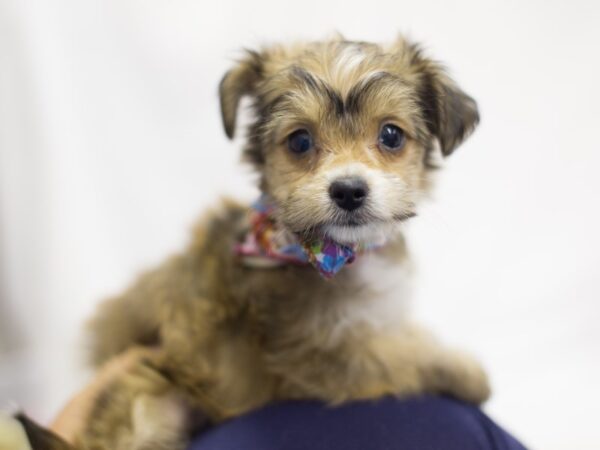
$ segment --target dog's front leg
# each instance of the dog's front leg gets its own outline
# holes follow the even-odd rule
[[[490,395],[490,387],[488,378],[483,368],[473,357],[461,352],[447,348],[420,328],[413,325],[405,328],[403,332],[391,338],[385,336],[379,337],[385,344],[379,343],[380,348],[375,347],[375,353],[384,349],[384,353],[391,352],[398,352],[394,361],[399,361],[402,367],[415,368],[409,372],[414,373],[417,378],[414,382],[422,392],[449,395],[463,401],[476,404],[482,404]],[[402,386],[406,383],[401,377],[397,379],[399,393],[403,391]],[[382,357],[389,358],[390,354]]]
[[[371,399],[389,395],[404,396],[430,393],[448,395],[470,403],[479,404],[489,398],[490,390],[486,374],[474,359],[445,348],[434,339],[417,327],[405,325],[398,331],[366,331],[341,340],[337,346],[326,350],[307,347],[294,353],[293,358],[288,354],[272,355],[270,361],[277,362],[285,361],[284,365],[277,364],[272,366],[283,379],[281,396],[296,398],[317,398],[336,404],[352,400]]]

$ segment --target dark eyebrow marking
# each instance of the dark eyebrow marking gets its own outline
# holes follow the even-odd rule
[[[345,111],[345,106],[344,102],[339,93],[329,86],[325,85],[325,90],[328,98],[332,105],[336,115],[340,116],[344,115]]]
[[[293,76],[306,84],[312,90],[317,91],[321,90],[319,84],[320,84],[314,76],[309,72],[302,68],[295,65],[291,67],[291,71]]]
[[[352,114],[357,113],[361,105],[365,98],[374,87],[375,85],[384,80],[401,82],[401,80],[397,77],[387,72],[381,71],[382,72],[377,72],[365,78],[352,87],[348,93],[345,104],[345,108],[347,113]]]
[[[341,116],[344,114],[345,110],[344,102],[340,94],[332,87],[322,80],[317,78],[303,68],[293,65],[291,69],[292,75],[307,85],[315,93],[328,99],[332,108],[336,115]]]
[[[345,99],[343,99],[340,93],[324,81],[299,66],[292,66],[291,69],[292,76],[304,84],[317,95],[327,99],[334,113],[338,116],[357,114],[365,99],[379,83],[386,82],[405,83],[399,77],[388,72],[382,71],[376,72],[362,79],[350,89]]]

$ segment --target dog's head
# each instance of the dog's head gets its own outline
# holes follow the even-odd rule
[[[238,105],[242,97],[249,96],[253,99],[253,120],[244,154],[261,173],[261,188],[275,201],[277,218],[287,228],[297,233],[323,233],[341,243],[370,243],[389,233],[400,222],[414,214],[416,201],[425,189],[431,153],[437,146],[446,157],[474,130],[479,118],[475,101],[458,88],[440,65],[425,57],[417,46],[401,39],[387,48],[374,44],[336,40],[284,47],[275,46],[256,52],[247,52],[246,57],[225,75],[220,86],[221,107],[225,131],[230,138],[234,135]]]

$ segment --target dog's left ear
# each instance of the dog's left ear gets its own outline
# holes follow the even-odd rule
[[[230,139],[234,137],[238,106],[242,97],[246,95],[251,95],[258,82],[262,76],[263,70],[263,57],[259,52],[251,51],[247,51],[245,57],[238,62],[238,64],[226,73],[221,81],[219,88],[220,101],[222,117],[225,133]]]
[[[448,156],[473,132],[479,122],[479,113],[476,101],[458,87],[456,83],[447,75],[443,66],[436,62],[424,56],[420,48],[416,44],[410,43],[401,37],[395,44],[395,51],[400,53],[407,59],[418,82],[418,101],[422,109],[429,131],[438,141],[443,155]]]
[[[452,79],[448,77],[442,68],[430,65],[423,73],[421,77],[421,85],[419,91],[420,99],[430,132],[437,138],[443,155],[448,156],[472,133],[478,124],[480,119],[477,105],[474,99],[461,90]]]

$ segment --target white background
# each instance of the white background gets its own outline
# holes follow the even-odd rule
[[[483,122],[473,137],[451,157],[439,178],[435,196],[407,230],[419,268],[414,312],[445,340],[474,352],[488,366],[496,392],[485,410],[534,449],[600,449],[600,200],[600,149],[597,131],[600,120],[600,3],[589,1],[358,1],[199,1],[115,0],[101,2],[0,0],[0,400],[15,399],[37,418],[46,421],[87,377],[82,362],[81,325],[100,299],[123,288],[138,271],[184,245],[189,228],[200,211],[224,193],[251,200],[256,194],[249,169],[238,164],[240,141],[227,142],[221,128],[216,91],[219,80],[240,48],[296,38],[320,39],[337,29],[352,39],[390,41],[400,30],[425,43],[431,54],[447,63],[457,80],[480,104]]]

